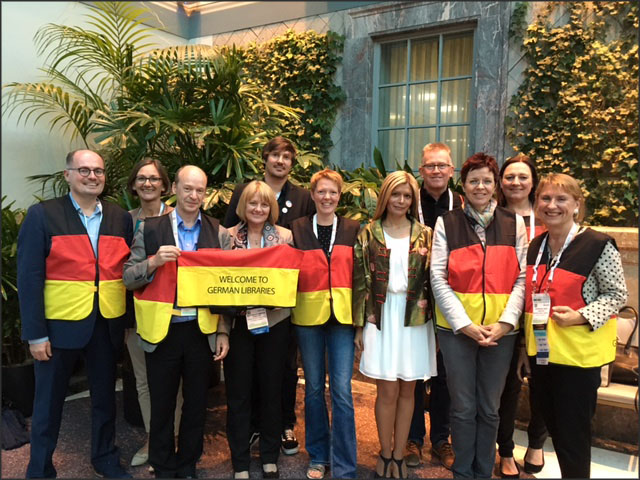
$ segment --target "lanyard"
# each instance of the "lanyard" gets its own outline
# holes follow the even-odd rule
[[[574,237],[579,228],[575,222],[566,238],[563,246],[556,256],[556,260],[551,267],[548,280],[547,289],[548,290],[550,284],[552,283],[555,270],[560,261],[561,256]],[[544,251],[549,234],[547,234],[544,238],[539,250],[534,267],[534,271],[532,281],[535,292],[536,287],[538,272],[538,268]]]
[[[329,249],[328,253],[331,253],[334,245],[337,231],[337,224],[338,218],[334,213],[334,216],[332,230],[330,242]],[[317,214],[314,214],[313,219],[313,229],[314,235],[318,238],[317,218]]]
[[[179,249],[180,247],[177,222],[176,210],[174,209],[170,214],[172,224],[172,228],[175,242],[175,244]]]
[[[418,195],[418,207],[419,219],[420,223],[425,224],[421,201],[421,193],[419,188]],[[447,188],[449,200],[448,206],[449,205],[448,209],[450,212],[453,208],[453,195],[451,190]]]
[[[531,242],[535,236],[535,220],[533,207],[530,211],[529,220],[529,228],[530,226],[529,233],[529,242]]]

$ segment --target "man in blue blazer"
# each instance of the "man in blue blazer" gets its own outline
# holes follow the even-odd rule
[[[18,287],[22,324],[22,339],[28,341],[35,364],[36,389],[31,430],[31,452],[26,478],[56,478],[52,457],[57,443],[64,401],[73,367],[81,355],[85,360],[90,388],[92,430],[91,461],[97,475],[112,478],[131,477],[120,465],[119,452],[115,444],[115,392],[116,358],[123,341],[126,318],[126,292],[122,280],[123,264],[128,257],[132,236],[132,223],[130,215],[118,206],[98,200],[105,183],[104,161],[101,156],[91,150],[76,150],[68,154],[64,174],[70,190],[68,195],[37,204],[29,208],[18,237]]]

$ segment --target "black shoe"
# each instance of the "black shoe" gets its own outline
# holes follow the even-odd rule
[[[544,458],[544,452],[543,455],[543,461],[541,465],[532,464],[524,460],[524,470],[526,473],[533,474],[539,473],[544,467],[545,463]],[[524,458],[526,458],[528,452],[528,448],[527,451]]]
[[[288,428],[283,431],[281,438],[281,448],[282,452],[286,455],[293,455],[299,452],[299,444],[294,434],[293,429]]]
[[[517,463],[514,462],[516,467],[517,473],[513,474],[508,474],[503,472],[502,468],[501,459],[498,464],[498,471],[500,478],[507,479],[519,479],[520,477],[520,470]]]
[[[95,475],[101,478],[133,478],[119,463],[103,466],[99,468],[94,467],[94,471]]]

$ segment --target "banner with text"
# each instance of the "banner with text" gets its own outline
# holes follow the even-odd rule
[[[222,306],[295,307],[299,271],[304,253],[288,245],[279,245],[260,249],[236,250],[205,249],[192,252],[182,252],[178,260],[177,303],[178,307],[205,306],[211,305]]]

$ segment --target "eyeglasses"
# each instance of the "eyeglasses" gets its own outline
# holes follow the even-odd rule
[[[153,185],[157,185],[158,184],[163,180],[159,177],[151,177],[137,176],[135,179],[136,183],[143,185],[148,181]]]
[[[436,170],[442,171],[446,170],[451,167],[453,166],[449,164],[425,164],[421,167],[430,172],[432,172]]]
[[[79,175],[83,177],[87,177],[93,172],[96,177],[100,177],[104,176],[105,172],[106,171],[102,168],[98,168],[92,169],[85,167],[81,167],[77,168],[66,168],[66,170],[76,170],[79,174]]]

